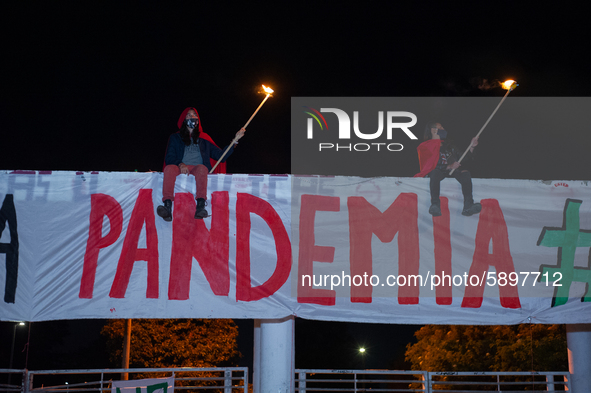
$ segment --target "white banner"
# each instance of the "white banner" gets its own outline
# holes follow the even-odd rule
[[[174,377],[169,377],[167,378],[158,378],[122,381],[112,381],[111,393],[174,393]]]
[[[0,319],[33,321],[86,318],[279,318],[291,315],[312,319],[389,323],[491,324],[540,323],[591,323],[591,297],[587,291],[591,280],[591,184],[580,181],[545,182],[518,180],[474,179],[474,197],[482,202],[482,213],[469,217],[461,216],[462,198],[459,184],[453,178],[442,181],[442,216],[433,218],[428,212],[430,202],[428,178],[307,177],[256,175],[209,175],[208,184],[209,219],[195,221],[194,180],[189,176],[179,176],[176,187],[172,222],[165,222],[154,213],[161,201],[162,173],[148,173],[0,172],[0,283],[5,283],[0,305]]]

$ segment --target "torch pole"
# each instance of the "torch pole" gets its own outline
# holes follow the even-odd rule
[[[237,143],[237,138],[236,136],[228,146],[222,155],[217,161],[215,165],[212,168],[209,173],[212,173],[223,159],[229,150],[236,141]],[[246,129],[246,128],[266,101],[270,96],[270,94],[267,94],[263,101],[261,103],[251,116],[246,123],[242,128]]]
[[[510,88],[509,88],[504,96],[495,109],[484,124],[480,130],[475,137],[479,137],[480,135],[488,124],[499,108],[501,106],[508,95],[514,88],[512,87]],[[472,145],[470,144],[458,161],[458,163],[460,163],[464,157],[465,157]],[[452,169],[450,173],[451,176],[455,170],[456,169]]]
[[[266,101],[270,96],[270,94],[267,94],[266,96],[259,106],[254,112],[247,122],[246,123],[242,128],[246,128]]]

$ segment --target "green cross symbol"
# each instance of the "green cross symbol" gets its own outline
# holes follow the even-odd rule
[[[582,203],[582,200],[567,199],[565,204],[562,228],[550,227],[544,227],[537,242],[537,246],[554,247],[558,247],[557,260],[557,265],[541,265],[541,269],[542,275],[548,273],[548,280],[555,278],[554,274],[559,273],[561,286],[555,287],[552,303],[552,307],[565,304],[568,300],[570,287],[573,282],[583,282],[587,284],[585,293],[581,301],[586,302],[591,301],[591,296],[588,295],[591,282],[591,251],[590,253],[588,267],[574,267],[575,251],[577,247],[591,247],[591,230],[580,230],[580,223],[579,210]],[[551,281],[554,282],[559,280],[557,279]]]

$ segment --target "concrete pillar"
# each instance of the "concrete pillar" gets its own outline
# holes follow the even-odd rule
[[[295,367],[294,331],[295,325],[293,315],[282,319],[266,319],[255,321],[255,335],[254,366],[253,380],[255,393],[289,393],[295,391],[295,383],[294,379]],[[258,348],[257,347],[257,329],[259,329]],[[261,325],[257,328],[257,322]]]
[[[591,393],[591,324],[566,324],[568,353],[569,369],[571,375],[571,385],[573,393]]]

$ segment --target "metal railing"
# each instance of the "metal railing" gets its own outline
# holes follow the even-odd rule
[[[429,372],[428,386],[429,392],[444,390],[448,392],[483,391],[516,392],[528,391],[529,392],[558,392],[571,391],[570,378],[570,372]]]
[[[378,392],[428,392],[425,382],[429,373],[425,371],[368,370],[339,370],[317,369],[296,369],[295,391],[300,393],[309,392],[363,392],[367,391]],[[416,385],[416,387],[411,389],[411,385]]]
[[[572,391],[570,372],[434,372],[420,371],[296,369],[295,380],[295,391],[300,393],[311,392],[419,392],[430,393],[440,391],[460,393],[481,391],[514,392],[557,392]],[[0,369],[0,393],[110,393],[112,381],[120,380],[122,374],[128,373],[130,379],[156,378],[173,376],[175,380],[174,390],[229,393],[248,392],[248,368],[244,367],[234,368],[157,368],[31,371],[14,369]]]
[[[111,382],[121,380],[121,375],[127,373],[130,379],[174,377],[174,390],[234,393],[248,393],[248,367],[228,367],[226,368],[150,368],[116,369],[62,370],[52,370],[36,371],[0,369],[0,375],[7,374],[13,377],[12,384],[0,384],[0,393],[9,392],[38,393],[111,393]],[[14,377],[14,375],[20,375],[20,378]],[[22,383],[17,385],[17,380]]]
[[[419,392],[430,393],[440,391],[460,393],[481,391],[514,392],[558,392],[571,391],[570,372],[437,372],[415,371],[371,370],[335,370],[313,369],[296,369],[295,391],[300,393],[313,392]]]
[[[9,392],[22,392],[24,384],[26,374],[25,370],[19,369],[0,369],[0,393]]]

